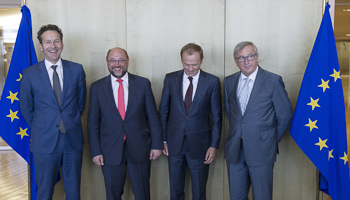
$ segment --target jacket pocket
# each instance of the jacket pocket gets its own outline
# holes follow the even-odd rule
[[[275,137],[276,135],[276,131],[275,130],[277,129],[274,128],[263,132],[261,132],[261,135],[262,139],[266,139],[271,137]]]

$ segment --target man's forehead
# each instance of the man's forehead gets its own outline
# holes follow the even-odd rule
[[[243,52],[246,53],[251,54],[249,53],[253,53],[254,54],[255,52],[254,47],[252,45],[248,45],[246,46],[242,49],[237,52],[237,55],[243,54]]]
[[[111,51],[108,56],[108,58],[125,58],[126,60],[126,56],[124,52],[125,51],[120,51],[114,50],[116,51]]]

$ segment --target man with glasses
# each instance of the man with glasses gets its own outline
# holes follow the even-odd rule
[[[281,140],[283,135],[291,120],[292,116],[292,107],[283,83],[281,76],[276,75],[261,68],[258,64],[259,54],[256,46],[251,42],[246,41],[237,44],[234,50],[234,61],[241,71],[224,78],[224,101],[226,114],[229,121],[229,129],[225,144],[225,158],[227,162],[227,166],[230,192],[230,200],[237,200],[248,199],[248,193],[251,184],[252,186],[253,200],[272,200],[272,195],[273,169],[278,151],[278,144]]]
[[[150,183],[149,185],[151,160],[155,160],[160,156],[163,149],[163,143],[159,118],[150,82],[148,79],[127,72],[129,64],[129,57],[126,51],[120,48],[113,48],[107,52],[106,60],[110,75],[95,82],[91,85],[90,92],[90,98],[88,118],[88,130],[90,149],[92,160],[96,165],[101,166],[104,177],[107,200],[120,200],[123,193],[126,175],[126,165],[128,168],[128,172],[133,192],[135,196],[135,200],[150,200]]]

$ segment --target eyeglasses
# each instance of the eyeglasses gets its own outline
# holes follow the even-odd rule
[[[117,60],[111,59],[112,60],[108,60],[106,61],[110,64],[120,63],[118,64],[126,64],[124,63],[128,60],[126,59],[121,59]]]
[[[249,55],[244,57],[243,56],[237,57],[236,58],[239,63],[241,63],[245,61],[246,58],[248,61],[253,61],[255,58],[256,54],[253,55]]]

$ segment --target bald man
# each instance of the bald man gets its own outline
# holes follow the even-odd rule
[[[94,163],[102,168],[105,183],[107,200],[121,200],[126,176],[126,165],[128,168],[128,172],[132,187],[135,196],[135,200],[150,200],[150,183],[149,185],[151,160],[157,159],[161,154],[163,148],[163,144],[160,123],[154,97],[151,88],[151,84],[148,79],[128,73],[129,57],[126,51],[120,48],[113,48],[107,52],[106,63],[111,74],[93,83],[90,90],[90,100],[88,118],[88,132],[91,156]]]

